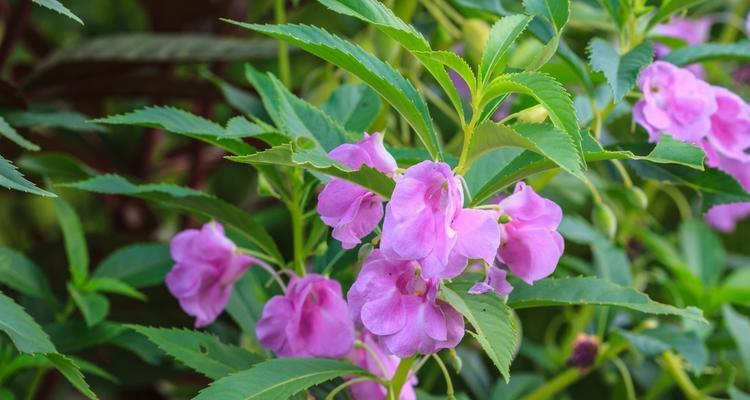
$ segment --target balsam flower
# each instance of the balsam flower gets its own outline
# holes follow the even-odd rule
[[[455,347],[464,335],[464,318],[448,304],[437,299],[439,281],[435,279],[425,279],[417,262],[386,259],[381,250],[375,250],[367,258],[359,275],[347,295],[352,318],[378,337],[391,354],[404,358],[416,353],[431,354],[441,349]]]
[[[387,206],[381,242],[381,248],[385,256],[397,260],[416,260],[421,265],[423,275],[428,278],[451,278],[460,274],[466,266],[468,258],[481,258],[491,263],[500,240],[496,220],[497,216],[493,211],[468,209],[463,209],[463,194],[459,178],[455,176],[447,164],[433,161],[424,161],[407,169],[404,175],[398,179],[390,201]]]
[[[499,204],[502,213],[509,218],[508,222],[500,224],[502,232],[502,240],[497,255],[499,260],[508,266],[511,272],[529,284],[546,277],[553,273],[564,249],[564,242],[562,236],[556,231],[562,220],[562,210],[556,203],[540,196],[529,186],[522,182],[518,182],[513,194],[501,200]]]
[[[497,267],[491,266],[486,272],[486,279],[482,282],[478,282],[469,289],[469,294],[476,295],[481,295],[493,291],[501,297],[507,297],[512,292],[513,288],[507,280],[507,271]]]
[[[657,141],[661,134],[669,134],[682,141],[693,143],[697,143],[711,131],[711,117],[717,110],[717,104],[712,87],[705,82],[697,78],[689,71],[665,62],[657,61],[643,70],[638,79],[638,84],[643,93],[643,99],[637,102],[633,109],[634,119],[648,131],[651,141]]]
[[[750,106],[741,98],[727,89],[719,87],[714,87],[714,93],[718,108],[711,118],[711,131],[706,138],[714,151],[708,150],[709,163],[716,164],[720,163],[716,160],[716,153],[728,158],[744,162],[750,161],[750,155],[746,151],[750,146]]]
[[[750,216],[750,202],[740,202],[738,203],[723,204],[712,207],[704,216],[706,221],[715,229],[727,233],[733,232],[738,222]],[[708,165],[719,169],[734,177],[743,187],[746,191],[750,191],[750,162],[747,162],[729,158],[719,153],[711,146],[703,146],[707,154]]]
[[[383,216],[382,198],[378,195],[353,183],[340,179],[332,179],[319,194],[317,210],[325,224],[333,228],[332,236],[341,242],[343,247],[349,249],[360,243],[362,238],[371,232],[378,224]],[[329,157],[352,169],[358,169],[366,165],[387,174],[393,174],[397,167],[396,161],[387,151],[383,145],[383,135],[377,132],[370,135],[364,133],[364,138],[355,144],[344,144],[337,147],[329,153]]]
[[[200,229],[188,229],[177,234],[170,243],[171,256],[176,263],[166,277],[166,284],[171,294],[177,298],[183,310],[188,314],[196,318],[195,327],[203,327],[212,323],[225,308],[233,289],[233,285],[251,265],[261,263],[256,259],[247,255],[237,253],[235,244],[225,236],[223,226],[217,222],[209,222]]]
[[[399,358],[392,355],[386,354],[387,351],[374,335],[364,330],[360,335],[360,340],[372,350],[372,354],[363,348],[358,348],[353,351],[349,357],[354,364],[384,379],[389,380],[393,378],[400,362]],[[349,390],[351,395],[354,400],[386,400],[387,389],[379,383],[374,381],[366,381],[350,385]],[[407,380],[401,390],[399,400],[415,400],[416,398],[414,387],[417,383],[417,378],[412,375]]]
[[[352,349],[354,338],[354,326],[349,316],[347,304],[343,297],[340,283],[317,274],[309,274],[302,277],[292,277],[285,294],[274,296],[265,304],[261,318],[256,325],[256,334],[261,345],[271,350],[280,357],[308,357],[341,358],[347,355]]]
[[[657,25],[654,30],[658,35],[668,37],[676,38],[685,41],[687,45],[694,46],[704,43],[709,39],[711,27],[714,21],[711,17],[694,18],[674,17],[668,23]],[[662,59],[670,53],[671,49],[666,45],[658,42],[654,44],[655,55],[657,59]],[[697,77],[704,78],[706,72],[701,64],[693,64],[684,67]]]

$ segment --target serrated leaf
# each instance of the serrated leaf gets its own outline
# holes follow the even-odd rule
[[[33,155],[28,155],[21,157],[18,161],[19,166],[33,174],[50,178],[54,182],[82,180],[97,174],[97,171],[67,154],[61,153],[38,153]]]
[[[31,260],[21,253],[6,247],[0,245],[0,282],[17,291],[26,295],[47,301],[54,305],[57,301],[42,270]]]
[[[708,61],[750,61],[750,41],[745,40],[737,43],[728,44],[720,43],[709,43],[682,47],[671,52],[663,59],[675,65],[681,66]]]
[[[93,400],[97,400],[98,398],[94,392],[90,388],[84,379],[84,377],[78,365],[72,359],[60,354],[46,354],[45,356],[50,362],[77,390],[88,398]]]
[[[169,184],[135,184],[120,176],[114,175],[101,175],[84,181],[61,185],[68,187],[99,193],[129,195],[163,203],[174,206],[178,208],[221,221],[226,226],[249,240],[276,260],[279,265],[283,264],[283,258],[275,243],[266,230],[247,213],[243,210],[211,195],[192,189]]]
[[[294,151],[291,145],[282,145],[248,156],[227,157],[233,161],[257,165],[275,165],[301,167],[335,177],[344,179],[370,190],[388,200],[395,185],[394,181],[384,174],[365,165],[358,170],[354,171],[328,158],[324,155],[302,151]]]
[[[6,333],[9,337],[18,351],[31,354],[36,353],[55,353],[56,349],[45,332],[42,329],[25,310],[11,299],[0,292],[0,330]]]
[[[745,316],[740,314],[729,305],[724,305],[722,308],[722,314],[724,321],[724,323],[736,344],[739,358],[746,372],[750,370],[750,320]]]
[[[103,321],[109,312],[110,304],[107,298],[97,293],[91,292],[83,292],[76,288],[73,284],[68,284],[68,291],[83,316],[87,326],[92,327]]]
[[[169,355],[181,363],[202,374],[214,380],[219,379],[233,373],[245,370],[263,359],[239,347],[223,343],[215,336],[202,332],[180,329],[157,328],[133,325],[128,325],[128,327],[145,336],[152,342]]]
[[[694,307],[683,309],[653,301],[647,295],[629,287],[624,287],[602,279],[591,277],[577,277],[573,278],[547,279],[536,282],[532,285],[520,283],[515,286],[508,299],[508,304],[515,309],[550,306],[573,305],[604,305],[625,308],[649,314],[664,315],[673,315],[704,323],[708,323],[703,316],[702,311]]]
[[[119,294],[141,300],[145,300],[146,296],[142,293],[128,284],[117,279],[101,277],[93,277],[87,281],[83,287],[83,290],[87,292],[99,292]]]
[[[489,81],[495,71],[505,69],[502,61],[513,44],[523,32],[530,21],[531,17],[523,15],[510,15],[512,16],[503,17],[492,26],[489,37],[482,55],[478,70],[479,80],[484,84]]]
[[[55,194],[39,188],[33,183],[25,178],[10,161],[1,156],[0,157],[0,186],[10,189],[16,190],[47,197],[58,197]]]
[[[371,87],[361,84],[345,84],[335,90],[323,106],[323,110],[346,129],[359,135],[367,130],[378,115],[382,107],[380,97]]]
[[[159,243],[143,243],[130,245],[120,248],[106,257],[99,265],[93,274],[93,278],[112,278],[126,283],[135,288],[143,288],[163,283],[165,276],[174,264],[170,254],[168,245]]]
[[[589,51],[590,63],[593,70],[600,72],[604,74],[613,93],[615,103],[619,102],[628,93],[635,83],[638,75],[643,67],[651,63],[653,58],[653,47],[650,41],[645,41],[621,56],[611,44],[604,40],[596,38],[589,43]]]
[[[53,200],[55,212],[62,232],[69,269],[74,282],[78,285],[82,284],[86,279],[88,275],[89,261],[89,257],[87,245],[80,219],[75,211],[69,203],[62,198],[59,197]]]
[[[363,370],[347,362],[323,359],[306,358],[302,359],[294,358],[282,358],[265,361],[257,364],[251,369],[233,374],[216,381],[204,389],[193,400],[284,400],[301,391],[334,378],[353,375],[370,376],[369,372]]]
[[[531,15],[541,15],[553,24],[557,32],[560,32],[567,23],[570,17],[570,0],[524,0],[523,2],[526,12]]]
[[[29,141],[24,138],[1,116],[0,117],[0,135],[10,140],[26,150],[37,151],[41,148],[39,146]]]
[[[89,117],[76,111],[69,111],[59,110],[55,111],[29,110],[28,111],[10,112],[5,115],[8,122],[14,126],[29,128],[60,128],[75,132],[107,132],[106,128],[91,122]]]
[[[510,365],[520,344],[520,329],[517,319],[513,317],[511,309],[506,305],[504,301],[493,292],[481,295],[470,295],[468,292],[473,283],[457,281],[441,286],[441,298],[463,315],[472,325],[476,333],[475,337],[507,382],[510,378]]]
[[[673,349],[682,355],[696,373],[700,374],[709,362],[709,355],[707,347],[694,331],[687,331],[677,326],[666,324],[656,328],[643,331],[637,333],[624,331],[618,332],[634,345],[633,346],[646,356],[656,356],[661,354],[668,350]]]
[[[357,46],[319,28],[303,25],[267,25],[249,24],[232,21],[227,21],[235,24],[291,43],[348,71],[364,81],[379,93],[400,112],[414,129],[433,158],[439,158],[441,151],[438,137],[433,125],[426,103],[423,98],[409,82],[389,65],[381,61]]]
[[[37,4],[54,11],[67,17],[83,25],[83,21],[78,17],[70,11],[70,10],[57,0],[32,0]]]
[[[459,74],[459,75],[467,84],[472,94],[476,92],[477,82],[474,72],[464,58],[455,53],[447,51],[434,51],[416,52],[415,50],[414,54],[418,56],[423,60],[428,58],[449,68]]]

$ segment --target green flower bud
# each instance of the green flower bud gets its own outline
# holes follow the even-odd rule
[[[630,186],[632,187],[628,188],[626,193],[630,203],[639,208],[645,210],[648,206],[649,200],[645,192],[641,188],[634,186]]]
[[[523,123],[540,123],[547,119],[548,115],[547,109],[540,104],[535,106],[528,108],[522,111],[517,114],[517,121]]]
[[[463,25],[463,29],[465,48],[465,55],[472,61],[476,63],[480,60],[483,53],[490,34],[490,26],[484,21],[480,19],[466,19]]]
[[[610,207],[603,203],[599,203],[594,208],[592,214],[592,219],[595,226],[609,238],[613,239],[617,230],[617,219],[614,213]]]
[[[455,350],[456,349],[449,349],[448,354],[450,358],[450,362],[452,366],[457,373],[460,373],[462,368],[462,360]]]

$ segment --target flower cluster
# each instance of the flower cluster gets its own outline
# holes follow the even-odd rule
[[[714,21],[712,17],[705,17],[693,19],[684,17],[673,17],[668,23],[657,25],[654,31],[660,36],[674,38],[684,41],[686,45],[692,46],[701,44],[707,41],[710,35],[710,31]],[[656,59],[662,59],[672,51],[667,45],[656,42],[654,46]],[[693,64],[685,67],[686,69],[693,73],[696,77],[705,78],[705,71],[701,64]]]
[[[710,85],[687,70],[665,62],[657,61],[643,70],[637,82],[643,93],[643,98],[635,104],[633,114],[636,121],[648,131],[651,141],[657,141],[662,134],[668,134],[677,139],[702,147],[706,151],[708,165],[721,170],[735,177],[746,190],[750,190],[750,154],[746,153],[750,145],[750,106],[741,98],[727,89]],[[733,231],[738,221],[750,215],[750,202],[714,206],[706,215],[708,222],[717,229],[723,231]]]

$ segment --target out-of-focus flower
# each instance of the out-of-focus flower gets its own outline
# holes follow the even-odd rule
[[[707,138],[712,147],[721,155],[736,160],[745,162],[750,161],[750,155],[746,151],[750,146],[750,107],[743,99],[726,89],[719,87],[713,87],[718,109],[711,117],[711,130]],[[708,156],[712,157],[713,152],[708,152]],[[709,159],[710,163],[717,161]]]
[[[383,216],[382,198],[378,195],[353,183],[340,179],[334,179],[324,187],[319,196],[317,210],[325,224],[333,228],[332,236],[341,242],[343,247],[349,249],[360,243],[362,238],[371,232],[378,224]],[[381,133],[377,132],[370,135],[364,133],[364,138],[355,144],[343,144],[332,150],[329,154],[330,158],[339,162],[352,169],[357,169],[366,165],[388,174],[393,174],[397,167],[396,161],[387,151],[383,145],[383,137]]]
[[[275,296],[266,303],[262,315],[256,326],[256,334],[261,345],[282,357],[308,357],[341,358],[345,356],[351,351],[354,340],[354,327],[349,314],[347,304],[343,297],[340,284],[336,281],[317,274],[309,274],[302,277],[292,277],[285,294]]]
[[[577,336],[573,345],[573,351],[570,357],[567,361],[567,365],[576,367],[583,371],[585,371],[593,365],[598,354],[600,344],[599,339],[595,336],[581,333]]]
[[[166,284],[171,294],[177,298],[183,310],[188,314],[196,318],[195,327],[203,327],[212,323],[225,308],[233,289],[233,285],[251,265],[260,263],[260,261],[248,255],[237,253],[235,244],[225,236],[223,226],[217,222],[209,222],[200,229],[188,229],[177,234],[170,243],[171,256],[176,263],[166,277]]]
[[[651,141],[657,141],[662,134],[668,134],[682,141],[696,143],[711,132],[711,117],[717,110],[717,103],[712,87],[686,70],[665,62],[657,61],[643,70],[638,78],[638,84],[645,96],[635,104],[633,111],[634,119],[648,131]]]
[[[485,280],[482,282],[478,282],[469,290],[469,294],[478,295],[484,294],[493,291],[502,297],[507,297],[512,292],[513,288],[507,280],[507,271],[493,266],[488,269]]]
[[[388,380],[392,379],[397,369],[400,362],[399,358],[393,355],[386,354],[387,351],[377,339],[374,335],[364,330],[360,335],[360,339],[373,353],[368,352],[365,348],[357,348],[351,353],[350,358],[354,364],[384,379]],[[349,388],[351,395],[354,400],[386,400],[387,390],[380,383],[373,381],[366,381],[360,383],[352,384]],[[416,398],[414,387],[417,383],[417,378],[412,375],[407,380],[402,388],[399,400],[415,400]]]
[[[714,206],[708,211],[705,216],[706,221],[715,229],[722,232],[729,233],[734,231],[738,222],[750,216],[750,202],[742,202],[740,203],[725,204]]]
[[[704,43],[709,39],[711,27],[714,20],[710,17],[703,17],[694,19],[682,17],[673,17],[669,23],[657,25],[655,29],[656,33],[662,36],[677,38],[685,41],[689,45],[696,45]],[[659,59],[663,58],[672,51],[668,46],[660,43],[654,43],[655,56]],[[705,71],[701,64],[695,64],[684,67],[697,77],[701,78],[705,78]]]
[[[386,259],[380,250],[374,250],[366,260],[358,277],[348,293],[349,308],[353,319],[377,336],[390,353],[402,358],[418,353],[423,354],[431,354],[441,349],[455,347],[464,335],[464,324],[463,317],[449,305],[437,299],[439,281],[435,279],[425,279],[417,262]]]

